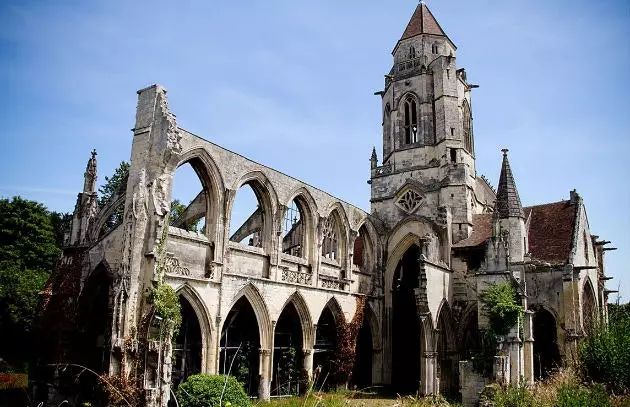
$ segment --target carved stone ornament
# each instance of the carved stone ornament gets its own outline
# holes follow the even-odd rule
[[[164,272],[168,274],[177,274],[185,276],[190,276],[190,270],[187,268],[180,265],[179,260],[172,254],[168,254],[164,260]]]
[[[417,210],[420,205],[424,199],[423,195],[419,192],[412,188],[408,188],[401,194],[397,197],[396,201],[396,205],[407,213],[410,214]]]

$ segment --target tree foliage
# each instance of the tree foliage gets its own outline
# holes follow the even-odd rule
[[[508,281],[496,284],[492,284],[484,291],[480,293],[479,297],[481,302],[488,317],[490,329],[494,334],[502,336],[507,335],[512,328],[517,324],[520,315],[523,311],[522,307],[518,302],[516,290]]]
[[[596,328],[594,333],[586,337],[582,342],[579,349],[579,360],[582,373],[585,379],[605,384],[613,391],[617,393],[628,393],[630,389],[630,318],[628,314],[628,308],[627,304],[623,306],[612,306],[609,316],[609,325],[601,324]]]
[[[38,306],[38,294],[43,288],[60,254],[60,248],[63,238],[63,220],[66,215],[50,212],[41,204],[18,197],[0,200],[0,333],[0,355],[15,364],[22,364],[29,353],[30,330]]]
[[[170,222],[172,226],[186,210],[187,206],[182,203],[177,198],[171,202],[170,218]],[[201,219],[198,219],[187,225],[185,225],[185,229],[189,231],[197,231],[199,228],[199,224]]]
[[[110,199],[120,193],[124,193],[126,187],[130,165],[127,161],[122,161],[116,169],[111,177],[105,176],[105,183],[98,189],[99,196],[98,203],[99,207],[103,207]]]

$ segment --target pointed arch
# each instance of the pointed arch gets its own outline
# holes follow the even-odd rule
[[[465,98],[462,104],[462,115],[463,137],[464,147],[469,153],[473,154],[474,152],[473,127],[472,129],[472,115],[469,103]]]
[[[89,231],[90,241],[95,242],[108,234],[106,233],[101,235],[104,225],[117,210],[124,207],[126,195],[124,192],[111,198],[98,212],[94,222],[90,224]]]
[[[272,341],[271,342],[272,333],[271,322],[267,306],[258,288],[251,283],[247,283],[244,287],[242,287],[234,297],[228,309],[228,313],[243,296],[249,303],[254,311],[258,323],[260,343],[262,349],[270,349]]]
[[[300,213],[300,221],[302,229],[300,233],[301,235],[301,257],[305,259],[310,263],[317,257],[317,238],[316,234],[317,226],[317,217],[318,209],[317,204],[309,191],[304,186],[300,186],[291,193],[284,206],[290,208],[294,200]],[[285,217],[285,214],[280,214],[281,217]],[[284,240],[283,242],[283,252],[284,250]]]
[[[329,206],[326,217],[320,219],[320,230],[322,246],[321,255],[326,258],[337,261],[341,267],[344,267],[347,259],[349,235],[350,228],[348,218],[344,209],[340,202],[337,201]]]
[[[598,320],[597,297],[589,276],[587,275],[582,287],[581,300],[582,328],[587,335],[592,333]]]
[[[194,288],[187,283],[186,283],[176,289],[176,293],[186,299],[193,309],[201,328],[202,344],[202,373],[207,373],[211,365],[210,360],[210,345],[212,342],[213,330],[209,312],[204,302]]]
[[[367,303],[364,309],[364,316],[365,320],[369,323],[371,331],[372,337],[372,346],[374,350],[380,350],[382,347],[382,342],[381,327],[379,321],[373,308],[371,304]]]
[[[385,286],[388,290],[392,287],[394,274],[399,263],[408,249],[414,245],[419,246],[420,236],[414,233],[407,233],[403,238],[399,240],[393,250],[390,251],[387,260],[385,271]]]
[[[318,321],[325,309],[328,308],[331,312],[334,318],[336,324],[342,324],[346,322],[345,317],[343,310],[335,296],[332,296],[327,302],[325,306],[322,309],[318,318]]]
[[[279,201],[278,196],[273,185],[266,175],[262,171],[256,170],[245,174],[233,185],[232,190],[236,193],[243,185],[247,184],[251,186],[259,201],[270,214],[273,212]],[[229,203],[227,214],[231,217],[231,212],[234,201],[234,196],[233,196]]]
[[[314,324],[308,307],[301,293],[297,289],[285,302],[282,307],[279,315],[281,315],[284,310],[289,303],[292,303],[296,310],[299,316],[302,329],[303,347],[312,346],[314,339],[314,330],[313,328]]]

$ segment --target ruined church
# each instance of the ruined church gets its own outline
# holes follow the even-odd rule
[[[606,319],[607,294],[603,260],[607,242],[591,233],[584,203],[577,191],[567,191],[565,200],[523,208],[506,150],[497,153],[498,187],[476,172],[471,85],[463,68],[457,66],[456,47],[424,3],[419,3],[393,51],[393,63],[381,91],[382,149],[373,149],[366,173],[371,190],[369,213],[304,182],[235,153],[178,126],[163,86],[155,85],[139,90],[129,171],[119,191],[103,205],[98,205],[96,153],[89,160],[59,264],[42,294],[34,387],[37,400],[56,401],[83,392],[61,366],[81,365],[107,377],[130,381],[140,389],[146,406],[167,406],[177,385],[194,373],[236,375],[250,395],[261,399],[303,392],[309,380],[326,389],[343,385],[360,388],[378,386],[398,393],[449,394],[472,400],[488,378],[476,372],[473,362],[484,346],[482,334],[488,323],[478,295],[493,283],[508,282],[516,289],[518,301],[525,311],[499,345],[501,349],[494,366],[495,380],[532,383],[574,355],[577,345],[599,319]],[[174,172],[183,165],[193,167],[202,189],[184,210],[172,211]],[[177,330],[161,316],[155,292],[166,285],[176,294],[182,320]],[[241,225],[230,224],[235,198],[243,187],[251,187],[259,205]]]

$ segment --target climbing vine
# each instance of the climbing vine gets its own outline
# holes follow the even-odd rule
[[[482,341],[481,352],[473,360],[473,367],[478,371],[486,375],[491,375],[493,369],[494,357],[497,353],[497,348],[499,343],[500,337],[506,336],[522,317],[524,311],[522,306],[519,304],[515,287],[507,281],[498,284],[494,283],[490,285],[487,289],[479,294],[479,299],[488,318],[488,328],[482,330]]]
[[[364,318],[364,311],[366,300],[365,296],[356,297],[356,310],[353,319],[348,323],[342,322],[337,324],[337,338],[334,362],[335,370],[335,374],[338,383],[348,383],[354,365],[357,340],[359,331],[362,326]]]

